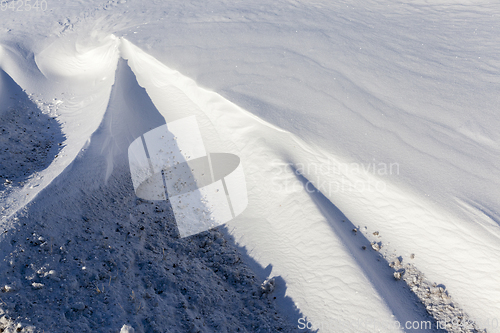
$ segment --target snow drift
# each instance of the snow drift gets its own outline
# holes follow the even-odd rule
[[[323,145],[308,142],[253,115],[215,93],[201,88],[192,80],[167,67],[126,40],[97,34],[82,44],[71,39],[61,39],[35,56],[31,62],[13,51],[3,53],[1,64],[7,74],[30,94],[40,93],[42,98],[30,95],[50,115],[57,119],[64,137],[63,147],[48,167],[1,199],[4,220],[13,227],[36,216],[44,219],[48,207],[55,207],[50,217],[55,219],[60,214],[73,221],[76,209],[62,198],[83,190],[87,201],[93,190],[102,188],[109,197],[107,203],[113,209],[119,230],[125,218],[130,234],[138,224],[148,228],[146,221],[120,211],[120,203],[112,202],[113,195],[103,182],[119,187],[126,183],[127,148],[138,136],[182,115],[195,114],[201,125],[204,140],[240,157],[248,188],[248,207],[243,214],[228,223],[228,230],[261,266],[273,265],[272,275],[281,276],[287,281],[287,293],[308,319],[325,330],[338,331],[353,328],[352,318],[362,317],[364,322],[357,324],[356,332],[370,331],[363,323],[377,323],[387,331],[400,329],[386,323],[431,320],[420,301],[399,282],[392,279],[393,271],[389,266],[391,255],[404,255],[403,262],[411,262],[435,282],[444,284],[449,292],[477,320],[485,308],[491,316],[500,313],[498,281],[498,231],[495,225],[463,229],[468,223],[402,187],[384,180],[380,187],[380,177],[333,154]],[[44,74],[31,82],[19,65],[23,63],[35,73],[37,68]],[[384,256],[375,250],[368,252],[362,248],[380,241],[379,235],[383,236],[382,247]],[[488,264],[478,270],[477,261],[485,253],[491,254]],[[117,192],[131,201],[130,185]],[[148,94],[129,88],[134,79]],[[53,197],[47,194],[68,186],[73,188]],[[14,223],[14,216],[20,216],[24,206],[29,214]],[[491,276],[478,285],[474,282],[486,272]],[[125,58],[131,70],[115,70],[125,65],[119,56]],[[99,222],[105,205],[92,215]],[[137,245],[148,247],[144,238],[138,238]],[[464,207],[473,207],[474,203],[463,202]],[[83,222],[74,225],[85,230]],[[112,91],[113,84],[123,88]],[[42,270],[37,279],[41,279],[46,272]],[[87,286],[95,280],[84,280]],[[169,208],[157,206],[160,211]],[[144,213],[153,214],[150,208]],[[331,318],[348,318],[343,321]],[[66,203],[58,207],[58,201]]]

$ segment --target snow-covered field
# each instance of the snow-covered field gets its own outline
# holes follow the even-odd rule
[[[0,214],[1,224],[0,327],[3,331],[48,332],[274,332],[278,331],[361,332],[500,332],[500,141],[498,113],[500,104],[500,4],[486,1],[265,1],[51,1],[16,1],[0,3]],[[157,126],[195,114],[209,151],[238,155],[245,174],[248,208],[222,227],[181,239],[170,202],[143,200],[135,195],[127,152],[132,141]]]

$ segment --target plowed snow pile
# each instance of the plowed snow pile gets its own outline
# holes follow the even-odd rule
[[[500,5],[484,2],[428,1],[396,2],[391,0],[337,3],[296,1],[254,2],[169,2],[129,0],[125,1],[47,2],[46,11],[21,1],[3,1],[0,18],[0,330],[32,332],[272,332],[280,331],[363,332],[500,332],[500,187],[499,104]],[[193,216],[201,216],[195,229],[179,225]],[[181,120],[194,126],[173,135]],[[185,142],[198,142],[196,149],[184,149]],[[186,236],[206,225],[214,229]],[[187,174],[176,180],[168,172]]]

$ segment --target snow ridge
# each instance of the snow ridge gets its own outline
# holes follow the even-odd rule
[[[116,332],[128,325],[136,332],[234,332],[238,331],[289,332],[296,330],[296,326],[277,308],[275,300],[278,296],[268,282],[262,287],[258,277],[241,259],[233,240],[219,229],[180,240],[170,204],[166,201],[156,202],[137,199],[131,182],[126,149],[136,133],[141,133],[162,117],[125,63],[121,61],[112,91],[100,93],[109,98],[104,112],[98,108],[91,115],[99,120],[100,126],[92,132],[92,125],[75,133],[66,132],[73,124],[65,122],[70,118],[82,119],[90,116],[76,109],[69,96],[57,111],[66,137],[64,154],[55,159],[66,161],[59,165],[59,170],[28,205],[21,206],[16,212],[4,217],[1,251],[3,260],[0,264],[1,329],[25,332],[105,332]],[[36,129],[37,123],[23,122],[27,131]],[[2,118],[16,116],[18,112],[10,110]],[[80,133],[92,133],[89,137],[74,138]],[[29,190],[29,183],[16,193]],[[51,172],[50,167],[39,174]]]

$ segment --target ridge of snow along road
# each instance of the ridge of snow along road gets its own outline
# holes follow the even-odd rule
[[[378,263],[373,263],[352,252],[359,243],[352,241],[338,225],[345,213],[356,227],[365,225],[371,230],[380,230],[387,241],[383,246],[389,254],[395,250],[407,260],[410,253],[417,253],[414,263],[430,280],[445,284],[448,290],[474,321],[499,315],[500,250],[495,237],[480,229],[464,229],[455,216],[386,182],[383,190],[369,185],[381,180],[376,175],[340,168],[336,174],[317,168],[302,167],[297,171],[297,166],[344,166],[349,164],[293,135],[261,120],[215,93],[198,87],[194,81],[167,67],[125,39],[96,34],[90,38],[60,39],[35,56],[34,62],[29,62],[13,49],[3,51],[0,60],[1,68],[35,99],[40,107],[47,105],[57,106],[51,111],[60,123],[66,139],[64,148],[38,179],[30,179],[26,185],[0,201],[4,209],[1,220],[5,221],[28,203],[70,165],[86,146],[91,136],[101,124],[115,78],[114,73],[120,56],[127,60],[139,83],[146,91],[160,112],[175,112],[186,107],[206,122],[211,123],[220,137],[225,139],[225,150],[241,156],[249,190],[249,207],[241,216],[228,223],[230,231],[262,266],[273,265],[273,275],[282,275],[288,283],[288,293],[312,322],[326,322],[333,317],[380,319],[389,321],[399,306],[398,320],[409,317],[420,319],[424,316],[402,300],[388,299],[395,294],[385,292],[392,284],[374,275],[383,271]],[[489,264],[478,267],[477,260],[485,253],[492,253]],[[27,72],[37,72],[37,67],[42,74],[35,81],[27,78]],[[486,272],[490,278],[478,285],[474,282]],[[369,184],[366,191],[344,184]],[[328,188],[341,188],[345,190],[328,192]],[[27,70],[22,70],[20,64],[26,64]],[[302,186],[289,186],[285,184],[298,184]]]

